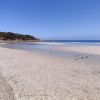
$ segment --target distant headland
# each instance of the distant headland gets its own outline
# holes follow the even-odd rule
[[[9,32],[0,32],[0,40],[7,41],[7,40],[14,41],[39,41],[39,39],[31,35],[26,35],[17,33]]]

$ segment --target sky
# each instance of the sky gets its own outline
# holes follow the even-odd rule
[[[86,39],[84,40],[99,39],[100,41],[100,0],[0,0],[0,31],[11,32],[19,33],[24,34],[28,34],[32,35],[41,39],[58,39],[81,40]]]

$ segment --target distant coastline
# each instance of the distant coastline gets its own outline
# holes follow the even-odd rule
[[[7,32],[0,32],[0,42],[30,42],[39,41],[41,40],[31,35],[19,34],[20,33]]]

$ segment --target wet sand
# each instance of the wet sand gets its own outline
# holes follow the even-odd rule
[[[75,52],[70,55],[70,53],[66,58],[55,56],[48,54],[41,53],[37,52],[30,52],[22,50],[6,48],[0,47],[0,100],[100,100],[100,55],[99,57],[100,48],[97,46],[87,48],[89,47],[84,47],[85,49],[78,47],[72,48],[74,47],[68,47],[70,48],[64,47],[60,47],[59,49],[58,45],[56,48],[55,46],[55,50],[62,51],[68,51]]]

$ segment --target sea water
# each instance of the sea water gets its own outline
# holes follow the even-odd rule
[[[67,51],[57,50],[56,47],[62,48],[60,47],[63,47],[78,46],[82,47],[80,46],[93,46],[91,45],[96,46],[100,46],[100,42],[90,42],[76,41],[69,41],[71,42],[67,41],[62,41],[64,42],[58,41],[54,41],[56,42],[44,42],[30,43],[25,43],[27,42],[23,43],[25,42],[21,43],[23,42],[19,43],[10,43],[2,44],[3,47],[7,48],[16,49],[20,49],[25,50],[31,52],[37,52],[41,53],[48,54],[55,56],[63,57],[66,58],[72,55],[75,55],[73,56],[78,55],[80,54],[78,53],[69,51],[65,50]]]

